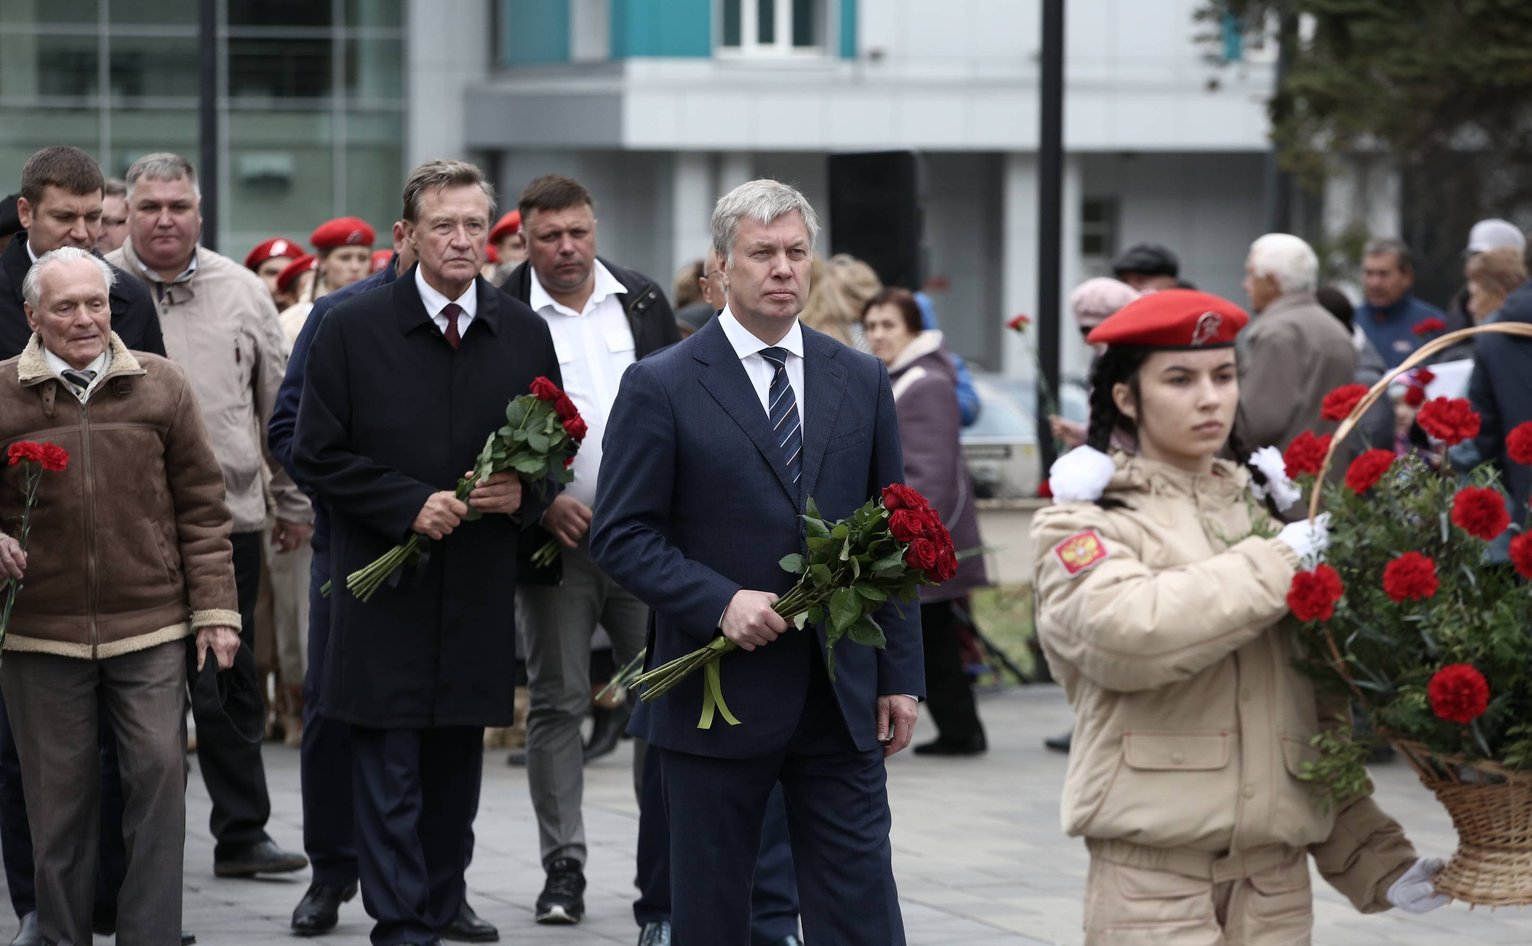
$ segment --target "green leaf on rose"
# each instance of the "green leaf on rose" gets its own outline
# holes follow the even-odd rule
[[[830,598],[830,628],[839,631],[843,631],[858,620],[862,614],[862,605],[860,597],[851,587],[840,587],[833,591]]]
[[[847,629],[847,636],[855,643],[882,649],[886,647],[886,638],[881,628],[870,615],[865,615]]]
[[[859,595],[868,600],[880,604],[886,601],[888,596],[884,590],[876,585],[866,582],[858,582],[853,588]]]
[[[829,585],[833,578],[833,574],[827,565],[820,563],[816,563],[811,566],[808,573],[810,579],[814,585],[821,587]]]

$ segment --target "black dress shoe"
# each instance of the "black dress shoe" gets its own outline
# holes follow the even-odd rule
[[[195,946],[197,940],[195,935],[183,931],[180,938],[181,946]]]
[[[671,928],[668,921],[650,921],[642,926],[640,936],[637,942],[637,946],[671,946]]]
[[[590,740],[584,745],[583,760],[587,763],[613,752],[616,748],[625,730],[631,714],[631,708],[625,703],[609,710],[598,708],[593,711],[594,724]]]
[[[447,927],[439,931],[439,935],[444,939],[465,942],[494,942],[499,940],[498,929],[493,925],[481,919],[465,900],[453,922]]]
[[[1073,729],[1057,736],[1045,738],[1044,743],[1045,747],[1051,750],[1066,753],[1070,751],[1072,743],[1072,737]]]
[[[770,945],[772,946],[803,946],[803,942],[797,935],[790,935]]]
[[[301,936],[311,936],[320,935],[334,929],[338,923],[338,911],[341,904],[350,901],[357,893],[358,885],[354,882],[344,887],[326,885],[313,882],[293,912],[291,926],[294,933]]]
[[[94,934],[104,936],[113,936],[116,931],[116,903],[106,904],[97,903],[93,905],[92,920],[92,930]]]
[[[26,914],[21,918],[18,931],[11,942],[11,946],[42,946],[42,940],[38,926],[37,915],[34,911]]]
[[[916,746],[912,751],[917,755],[950,756],[970,756],[982,754],[988,750],[985,736],[981,733],[975,736],[959,739],[942,736],[929,742]]]
[[[214,874],[219,877],[252,877],[260,874],[290,872],[300,870],[308,866],[308,860],[303,854],[281,850],[270,838],[262,841],[237,847],[227,848],[220,844],[215,849]]]

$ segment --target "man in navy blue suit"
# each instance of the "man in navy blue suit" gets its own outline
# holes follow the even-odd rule
[[[885,758],[908,745],[924,686],[917,610],[886,608],[877,616],[888,640],[886,650],[841,645],[832,682],[826,668],[822,628],[794,631],[770,606],[794,581],[777,563],[785,554],[803,551],[802,514],[810,497],[828,519],[843,518],[903,475],[897,424],[888,378],[882,364],[800,324],[817,224],[815,212],[799,192],[775,180],[743,184],[719,200],[712,218],[712,244],[724,256],[729,302],[725,311],[683,342],[633,365],[625,374],[609,422],[590,544],[598,566],[652,607],[648,658],[651,667],[702,646],[721,633],[741,647],[720,661],[723,687],[740,724],[700,727],[701,673],[636,712],[630,729],[661,753],[670,824],[673,946],[740,946],[749,942],[751,885],[768,797],[779,780],[786,797],[806,941],[872,946],[902,946],[905,938],[891,864]]]

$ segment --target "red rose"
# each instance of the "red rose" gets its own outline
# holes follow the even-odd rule
[[[25,461],[42,464],[44,460],[44,445],[33,441],[18,441],[10,445],[7,450],[8,463],[13,466]]]
[[[921,537],[924,533],[925,522],[921,516],[913,510],[905,509],[896,509],[889,513],[889,530],[895,540],[902,543],[909,543]]]
[[[939,583],[951,580],[956,574],[958,567],[958,562],[952,548],[948,545],[938,549],[936,566],[933,574],[927,575]]]
[[[67,469],[69,456],[65,449],[57,445],[49,443],[42,445],[43,449],[41,464],[44,470],[50,472],[62,472]]]
[[[1008,328],[1019,333],[1024,333],[1030,324],[1030,318],[1024,314],[1018,314],[1012,318],[1006,323]]]
[[[587,426],[582,417],[577,413],[573,416],[562,421],[562,425],[569,437],[578,443],[583,441],[588,431]]]
[[[1412,332],[1417,336],[1423,337],[1430,334],[1440,333],[1446,329],[1446,324],[1443,319],[1436,317],[1428,317],[1415,324],[1412,328]]]
[[[929,539],[917,538],[910,545],[905,554],[905,562],[907,566],[929,574],[936,568],[939,550],[937,544]]]
[[[1368,392],[1367,386],[1360,384],[1347,384],[1334,389],[1323,397],[1321,408],[1321,417],[1326,420],[1341,421],[1348,417]]]
[[[921,510],[929,507],[928,501],[916,490],[902,483],[893,483],[883,488],[881,495],[884,508],[890,511],[898,509],[906,509]]]
[[[1481,672],[1471,665],[1461,663],[1444,666],[1433,675],[1428,684],[1428,697],[1433,711],[1440,719],[1466,725],[1485,713],[1488,707],[1490,697],[1489,686]]]
[[[1398,604],[1408,599],[1423,600],[1435,595],[1439,585],[1434,560],[1418,552],[1411,551],[1403,554],[1389,563],[1384,570],[1382,582],[1386,594]]]
[[[1523,533],[1511,539],[1509,546],[1509,557],[1516,571],[1522,578],[1532,580],[1532,533]]]
[[[558,386],[545,376],[537,376],[530,385],[530,392],[541,401],[555,402],[563,393]]]
[[[1476,436],[1480,432],[1481,420],[1480,415],[1473,411],[1467,399],[1438,397],[1426,403],[1419,411],[1417,421],[1428,434],[1451,445]]]
[[[1395,458],[1395,453],[1381,449],[1371,449],[1358,456],[1349,466],[1345,476],[1345,484],[1358,494],[1364,493],[1378,482],[1390,467]]]
[[[1450,521],[1466,532],[1487,542],[1495,539],[1509,527],[1510,519],[1501,494],[1494,489],[1479,487],[1465,487],[1457,492],[1454,497]]]
[[[1505,442],[1507,455],[1515,462],[1526,465],[1532,465],[1532,420],[1518,425],[1507,435]]]
[[[575,457],[574,455],[568,455],[564,458],[563,465],[564,469],[569,469],[573,464]]]
[[[1343,584],[1337,572],[1327,564],[1320,564],[1312,571],[1300,571],[1294,576],[1287,598],[1289,609],[1300,621],[1326,621],[1333,616],[1335,603],[1340,600],[1344,592]]]
[[[1413,408],[1418,408],[1426,402],[1426,391],[1424,387],[1411,385],[1404,391],[1403,400],[1406,405]]]
[[[1318,436],[1310,431],[1302,431],[1292,442],[1283,455],[1287,474],[1292,480],[1303,474],[1317,474],[1329,450],[1331,439],[1330,435]]]
[[[579,415],[578,409],[570,398],[562,390],[554,401],[554,407],[556,415],[562,420],[568,420]]]

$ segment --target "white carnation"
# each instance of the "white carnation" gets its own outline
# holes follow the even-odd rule
[[[1278,510],[1285,510],[1301,499],[1301,491],[1287,475],[1285,463],[1281,452],[1273,446],[1267,446],[1253,452],[1247,462],[1263,474],[1267,482],[1263,485],[1252,478],[1249,487],[1257,500],[1264,501],[1269,495]]]
[[[1049,473],[1049,484],[1054,504],[1081,501],[1093,501],[1100,498],[1116,470],[1116,464],[1107,454],[1088,446],[1080,446],[1059,457],[1051,467]]]

